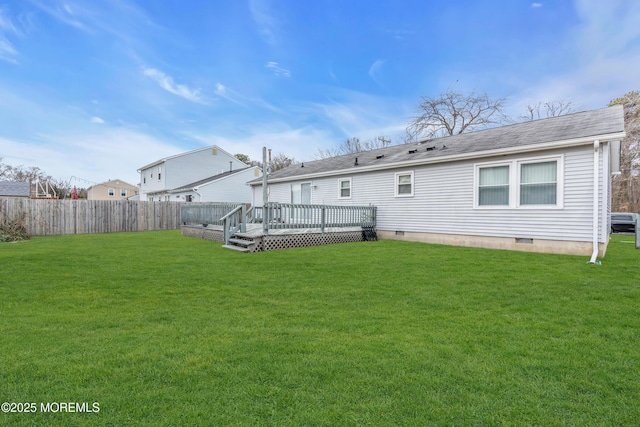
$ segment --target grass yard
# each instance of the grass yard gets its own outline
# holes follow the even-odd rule
[[[181,236],[179,232],[145,232],[141,233],[46,237],[0,246],[0,402],[36,403],[37,413],[0,413],[0,425],[138,425],[161,426],[216,425],[260,426],[531,425],[619,426],[640,424],[640,250],[634,250],[633,237],[615,235],[600,266],[586,264],[589,258],[473,249],[390,241],[346,244],[244,255],[221,248],[219,244]],[[75,402],[99,405],[99,413],[41,412],[41,403]]]

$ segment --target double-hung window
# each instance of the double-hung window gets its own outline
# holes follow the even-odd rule
[[[340,179],[339,182],[339,198],[343,199],[347,199],[351,198],[351,178],[348,178],[344,179]]]
[[[550,161],[531,163],[520,163],[520,196],[519,201],[520,205],[557,205],[558,169],[558,161]]]
[[[409,172],[399,172],[395,174],[395,197],[412,197],[414,194],[414,175],[413,170]]]
[[[478,208],[561,208],[563,204],[563,184],[562,180],[563,156],[546,157],[508,161],[496,163],[477,164],[475,170],[475,201],[474,205]]]
[[[499,166],[478,167],[479,180],[478,189],[478,206],[508,206],[510,202],[510,165],[501,165]]]

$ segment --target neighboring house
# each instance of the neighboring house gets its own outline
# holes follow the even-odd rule
[[[31,189],[29,182],[18,182],[4,181],[0,181],[0,197],[18,197],[29,198]]]
[[[215,145],[161,159],[137,169],[140,174],[140,200],[146,201],[175,200],[171,195],[170,191],[183,188],[192,184],[226,172],[230,172],[247,168],[247,165]],[[249,199],[251,192],[245,181],[240,185],[236,185],[232,190],[244,199]]]
[[[574,254],[591,254],[593,263],[597,255],[603,256],[609,239],[610,193],[610,176],[619,169],[620,140],[625,136],[622,106],[608,108],[539,120],[446,137],[298,164],[272,173],[268,178],[269,202],[341,205],[375,205],[377,209],[377,231],[380,238],[492,248]],[[263,198],[261,179],[250,182],[253,190],[253,204],[261,207]]]
[[[97,184],[87,189],[87,200],[124,200],[136,196],[138,193],[138,187],[121,180],[109,180],[109,181]]]
[[[194,202],[241,202],[250,203],[251,199],[251,191],[247,184],[248,181],[262,176],[261,168],[255,166],[226,172],[174,189],[162,192],[162,195],[167,195],[171,201]],[[153,193],[149,193],[150,197],[160,196]]]

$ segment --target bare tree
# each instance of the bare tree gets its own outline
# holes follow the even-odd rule
[[[273,155],[271,159],[271,172],[285,168],[294,164],[300,163],[293,158],[289,157],[282,153],[278,153]]]
[[[635,90],[628,93],[621,97],[611,101],[608,106],[619,105],[623,105],[624,109],[625,129],[626,135],[621,144],[621,157],[620,161],[621,173],[613,178],[612,185],[612,210],[617,211],[621,211],[640,212],[640,91]]]
[[[37,167],[12,166],[4,162],[2,158],[0,158],[0,180],[20,182],[27,182],[32,183],[36,181],[47,181],[51,180],[51,176],[47,174],[39,168]]]
[[[553,117],[564,115],[576,112],[572,105],[572,101],[556,100],[557,101],[539,102],[534,105],[529,104],[526,108],[528,112],[524,115],[520,116],[520,118],[526,121],[537,120],[537,119]]]
[[[383,135],[369,140],[362,141],[357,137],[348,138],[340,145],[338,147],[325,149],[319,149],[315,156],[318,159],[333,157],[341,155],[356,153],[382,148],[393,145],[392,139]]]
[[[462,93],[449,90],[435,97],[421,97],[418,107],[418,115],[411,120],[407,127],[407,132],[417,138],[421,136],[430,138],[453,135],[511,121],[503,112],[506,98],[491,99],[486,93],[478,93],[474,91]]]

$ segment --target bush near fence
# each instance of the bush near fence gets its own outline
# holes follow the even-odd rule
[[[181,208],[185,203],[164,201],[160,202],[126,201],[74,200],[54,200],[14,198],[0,198],[0,222],[5,224],[17,218],[24,218],[25,228],[30,235],[35,236],[71,234],[84,234],[179,229],[181,224],[180,214]]]

